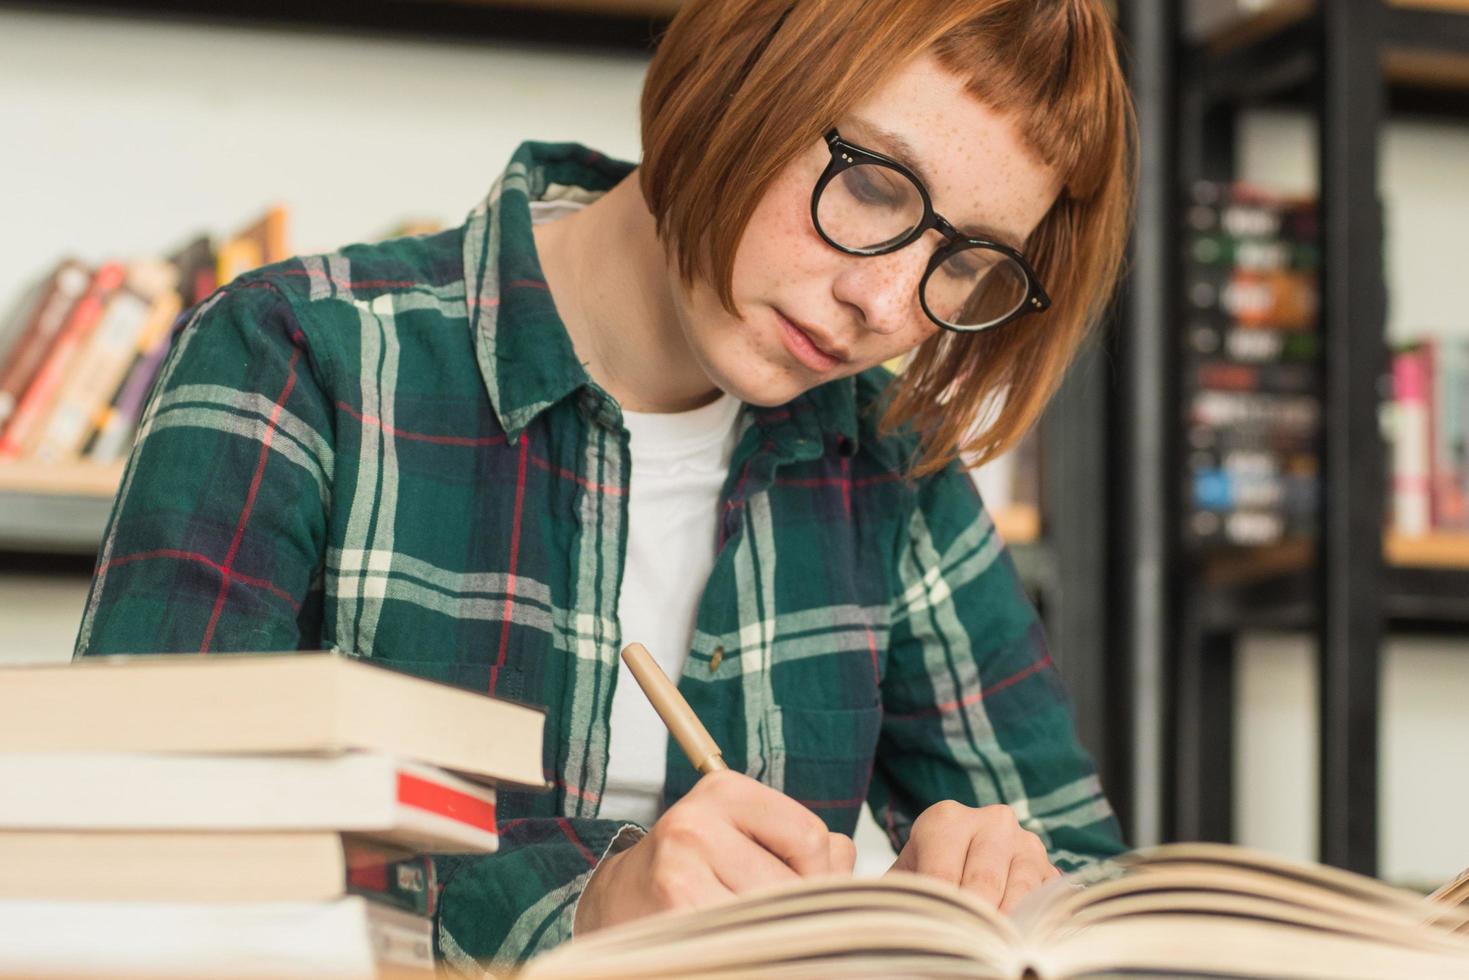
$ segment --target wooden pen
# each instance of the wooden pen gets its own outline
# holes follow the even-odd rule
[[[702,774],[728,769],[718,746],[688,704],[643,645],[632,642],[622,650],[622,658],[657,713],[695,768]]]

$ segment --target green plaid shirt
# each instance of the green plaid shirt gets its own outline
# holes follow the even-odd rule
[[[628,440],[617,403],[587,376],[556,313],[533,244],[529,200],[605,192],[631,168],[570,143],[522,145],[484,202],[455,230],[293,260],[238,278],[188,313],[152,396],[106,533],[76,646],[78,655],[334,648],[477,690],[546,707],[545,793],[502,793],[502,851],[490,857],[442,858],[439,954],[464,970],[515,962],[566,939],[582,886],[623,825],[596,816],[607,771],[609,714],[622,642],[616,609],[627,537]],[[718,556],[698,604],[696,634],[678,686],[723,749],[728,763],[803,802],[837,831],[852,833],[864,801],[899,848],[917,815],[937,800],[1010,804],[1063,868],[1121,849],[1118,830],[1089,759],[1076,741],[1069,705],[1031,605],[968,476],[957,467],[916,483],[903,478],[913,441],[875,435],[875,406],[891,376],[878,369],[814,389],[781,408],[742,407],[733,462],[720,497]],[[679,800],[698,776],[670,742],[664,799]]]

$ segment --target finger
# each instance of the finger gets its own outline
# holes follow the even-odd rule
[[[993,907],[998,907],[1006,888],[1012,856],[1012,836],[1004,833],[986,834],[982,832],[971,838],[963,858],[963,868],[958,884],[961,889]]]
[[[733,893],[742,894],[796,881],[801,878],[792,868],[774,854],[730,825],[722,825],[705,838],[707,863],[717,879]]]
[[[737,829],[775,855],[801,876],[826,874],[831,871],[827,828],[823,821],[803,805],[775,790],[743,775],[735,773],[715,773],[704,777],[700,783],[716,780],[711,790]]]
[[[1004,914],[1011,914],[1019,902],[1042,885],[1051,876],[1047,872],[1053,870],[1047,861],[1036,862],[1028,855],[1021,853],[1013,857],[1008,870],[1003,894],[998,905],[999,911]]]
[[[966,847],[969,842],[968,834],[940,833],[938,824],[916,825],[904,852],[912,851],[911,870],[958,885],[966,865]]]
[[[856,856],[856,848],[853,839],[843,834],[831,832],[828,836],[830,873],[840,875],[849,875],[854,871]]]

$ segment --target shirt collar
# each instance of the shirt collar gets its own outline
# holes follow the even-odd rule
[[[595,386],[577,358],[566,329],[556,312],[534,244],[529,201],[565,198],[588,201],[605,193],[632,171],[634,165],[611,159],[578,144],[525,142],[515,152],[507,168],[466,221],[463,250],[467,311],[478,363],[493,408],[512,444],[539,413],[578,389]]]
[[[586,406],[603,421],[620,423],[620,414],[611,398],[596,386],[578,359],[564,325],[556,311],[534,246],[530,201],[570,199],[586,202],[601,196],[632,172],[635,165],[607,157],[580,144],[525,142],[515,152],[507,168],[466,220],[463,251],[467,312],[479,367],[491,404],[512,444],[541,411],[580,389]],[[807,391],[784,406],[753,409],[754,420],[777,451],[792,458],[816,458],[830,446],[844,456],[856,451],[857,425],[856,380],[847,377]]]

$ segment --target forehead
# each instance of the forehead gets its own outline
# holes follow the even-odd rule
[[[964,81],[925,55],[899,69],[838,123],[844,138],[904,162],[926,183],[935,208],[961,230],[974,234],[993,234],[1017,244],[1023,241],[1044,215],[1060,190],[1060,176],[1043,162],[1022,137],[1012,117],[998,113],[966,92]]]

